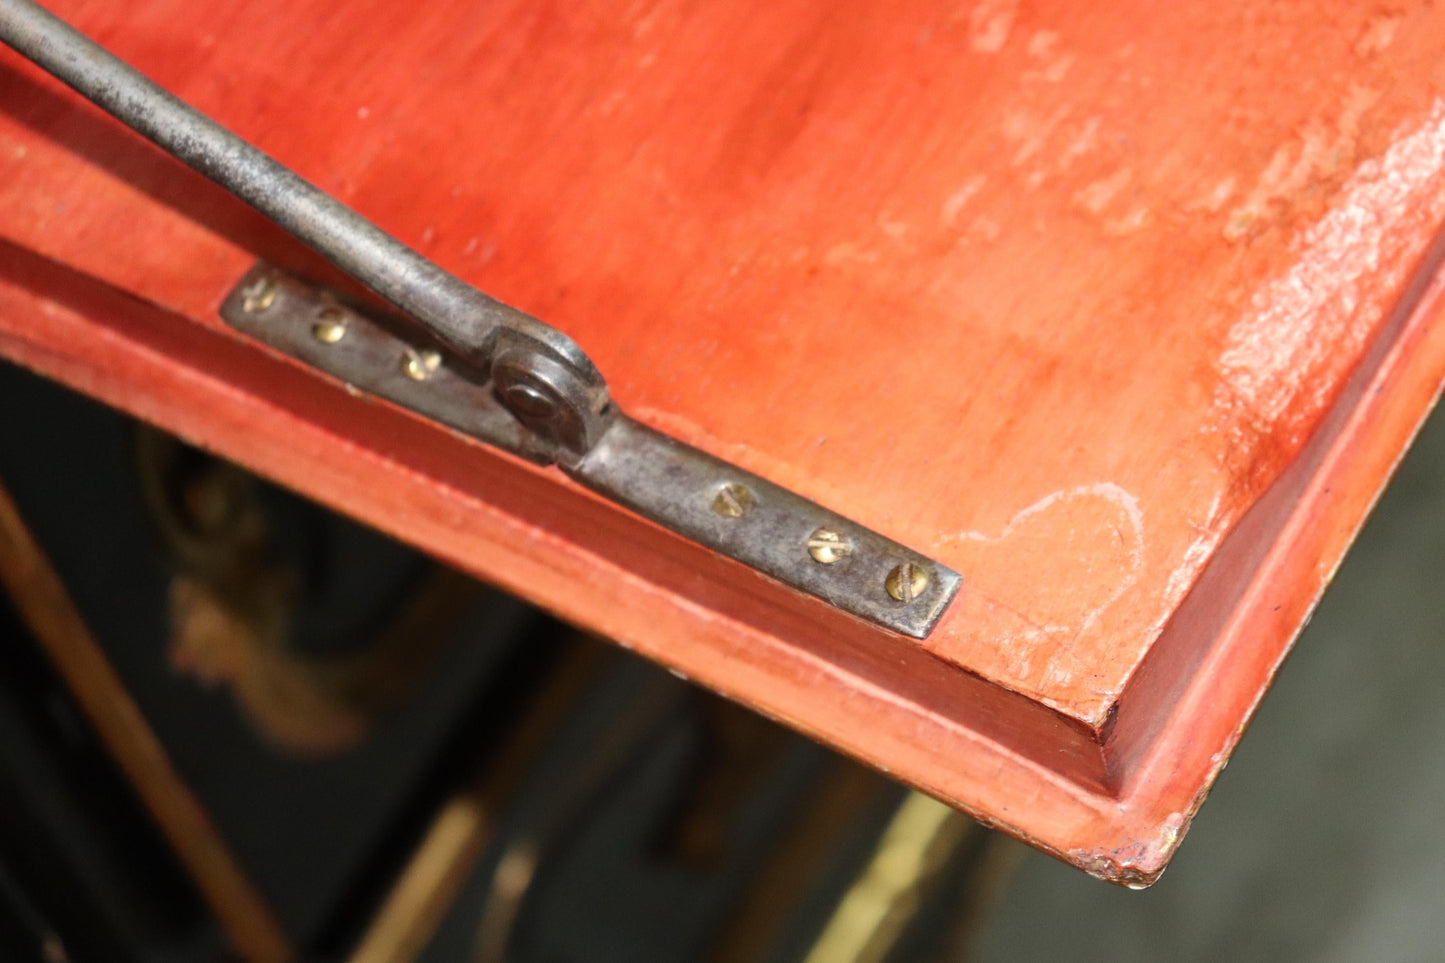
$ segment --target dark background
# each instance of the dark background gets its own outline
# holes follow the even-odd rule
[[[1445,643],[1445,417],[1429,424],[1352,552],[1163,879],[1146,893],[1118,889],[1007,841],[972,842],[928,888],[911,935],[888,960],[1445,960]],[[0,365],[0,474],[128,687],[291,937],[314,959],[342,959],[440,803],[486,759],[527,687],[547,671],[574,632],[484,587],[408,698],[383,714],[360,746],[319,759],[298,759],[260,738],[224,688],[205,688],[167,665],[165,596],[171,565],[146,517],[134,471],[135,423],[27,373]],[[724,849],[706,860],[680,858],[666,839],[713,755],[707,722],[720,712],[712,698],[643,661],[601,644],[605,664],[510,799],[499,840],[479,862],[423,960],[466,960],[506,839],[543,832],[550,854],[519,921],[511,959],[557,961],[704,960],[775,850],[790,836],[837,757],[781,729],[744,744],[743,789],[726,811]],[[72,959],[192,961],[226,957],[215,926],[9,607],[0,609],[0,905],[0,952],[51,926],[66,931]],[[428,559],[267,485],[268,509],[284,523],[286,551],[320,562],[303,619],[308,645],[327,651],[382,610]],[[839,831],[816,879],[791,897],[773,959],[799,959],[870,855],[904,792],[880,779]],[[952,931],[980,874],[1002,894],[965,940]]]

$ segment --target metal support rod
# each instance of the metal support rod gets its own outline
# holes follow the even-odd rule
[[[428,326],[435,335],[471,362],[487,371],[497,335],[504,330],[519,334],[574,369],[592,389],[604,385],[601,376],[579,347],[559,331],[490,297],[440,267],[225,128],[201,114],[30,0],[0,0],[0,39],[149,140],[259,210],[408,315]]]
[[[430,261],[131,68],[30,0],[0,0],[0,39],[128,126],[256,208],[390,302],[469,363],[455,370],[441,361],[405,369],[397,361],[419,350],[333,301],[321,306],[306,286],[263,266],[253,269],[222,306],[222,315],[235,326],[315,366],[487,443],[543,464],[555,463],[577,481],[654,522],[878,625],[922,639],[958,591],[959,574],[766,480],[631,420],[610,403],[605,382],[581,349],[561,332],[488,296]],[[314,322],[323,310],[342,315],[320,334]],[[308,319],[301,325],[258,324],[283,316]]]

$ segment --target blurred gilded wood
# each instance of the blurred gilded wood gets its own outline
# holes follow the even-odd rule
[[[578,636],[515,722],[497,753],[481,765],[481,776],[449,797],[438,812],[351,956],[351,963],[387,963],[412,960],[424,949],[493,838],[498,817],[540,751],[584,689],[606,663],[608,652],[598,642]]]
[[[844,757],[833,758],[811,797],[804,802],[750,884],[746,895],[709,952],[708,963],[749,963],[773,958],[800,906],[812,889],[827,882],[820,878],[839,845],[857,830],[870,805],[878,802],[891,787],[884,778]]]
[[[905,797],[884,831],[871,859],[845,893],[805,959],[805,963],[883,963],[907,931],[940,876],[966,841],[985,831],[978,824],[928,796],[913,791]]]
[[[8,493],[0,486],[0,576],[13,601],[116,763],[129,779],[243,959],[257,963],[276,963],[293,958],[294,952],[262,897],[253,887],[208,816],[179,773],[84,622],[59,577],[27,529]]]

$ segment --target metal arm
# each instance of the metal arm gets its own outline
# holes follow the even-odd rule
[[[234,134],[202,115],[29,0],[0,0],[0,39],[147,138],[247,202],[390,302],[466,363],[452,367],[431,351],[432,360],[398,368],[395,359],[420,355],[363,312],[264,265],[253,269],[222,306],[221,316],[253,337],[375,395],[385,398],[479,440],[546,465],[554,462],[575,480],[648,519],[869,621],[919,638],[929,633],[962,582],[957,573],[773,483],[633,421],[611,405],[604,380],[582,350],[561,332],[482,293],[403,244]]]
[[[396,239],[252,145],[183,102],[30,0],[0,0],[0,39],[137,132],[247,202],[415,320],[478,369],[497,377],[502,398],[520,419],[545,434],[547,426],[537,421],[559,418],[563,408],[575,408],[566,419],[581,426],[566,447],[583,452],[601,435],[608,400],[605,382],[586,354],[562,332],[481,292]],[[509,359],[499,372],[491,370],[499,354]],[[545,370],[533,374],[534,360]]]

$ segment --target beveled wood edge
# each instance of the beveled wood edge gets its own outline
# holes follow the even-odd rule
[[[361,401],[385,430],[361,440],[322,429],[287,406],[303,400],[319,415],[314,389],[282,386],[279,370],[260,365],[270,382],[240,387],[226,379],[258,364],[255,349],[175,317],[10,244],[0,249],[0,355],[169,430],[412,544],[775,718],[1102,878],[1137,887],[1160,875],[1300,629],[1438,392],[1445,372],[1445,328],[1431,323],[1442,308],[1439,244],[1414,287],[1305,453],[1275,487],[1284,506],[1247,515],[1217,552],[1190,597],[1234,599],[1226,617],[1201,641],[1185,607],[1167,630],[1174,639],[1140,667],[1106,728],[1098,733],[1031,701],[909,648],[888,648],[886,633],[860,633],[852,620],[792,601],[786,591],[735,572],[703,550],[675,551],[659,566],[657,531],[615,510],[600,540],[622,542],[614,552],[586,552],[564,535],[596,524],[596,499],[559,478],[549,479],[543,525],[523,521],[514,509],[539,471],[451,436],[444,457],[385,434],[415,423],[406,414]],[[924,699],[906,700],[867,674],[901,657],[900,683],[921,672]],[[336,456],[361,459],[388,485],[357,486]],[[930,701],[962,692],[984,701],[963,718]],[[750,602],[722,599],[716,588],[728,580],[751,586]],[[1035,721],[1023,730],[1006,725],[999,711],[1021,711]],[[500,486],[469,483],[468,472],[505,474]],[[76,298],[46,288],[65,282],[87,289]],[[216,370],[208,352],[241,352]],[[1269,546],[1251,559],[1236,547],[1252,542]],[[183,406],[167,400],[173,390],[191,397]]]

